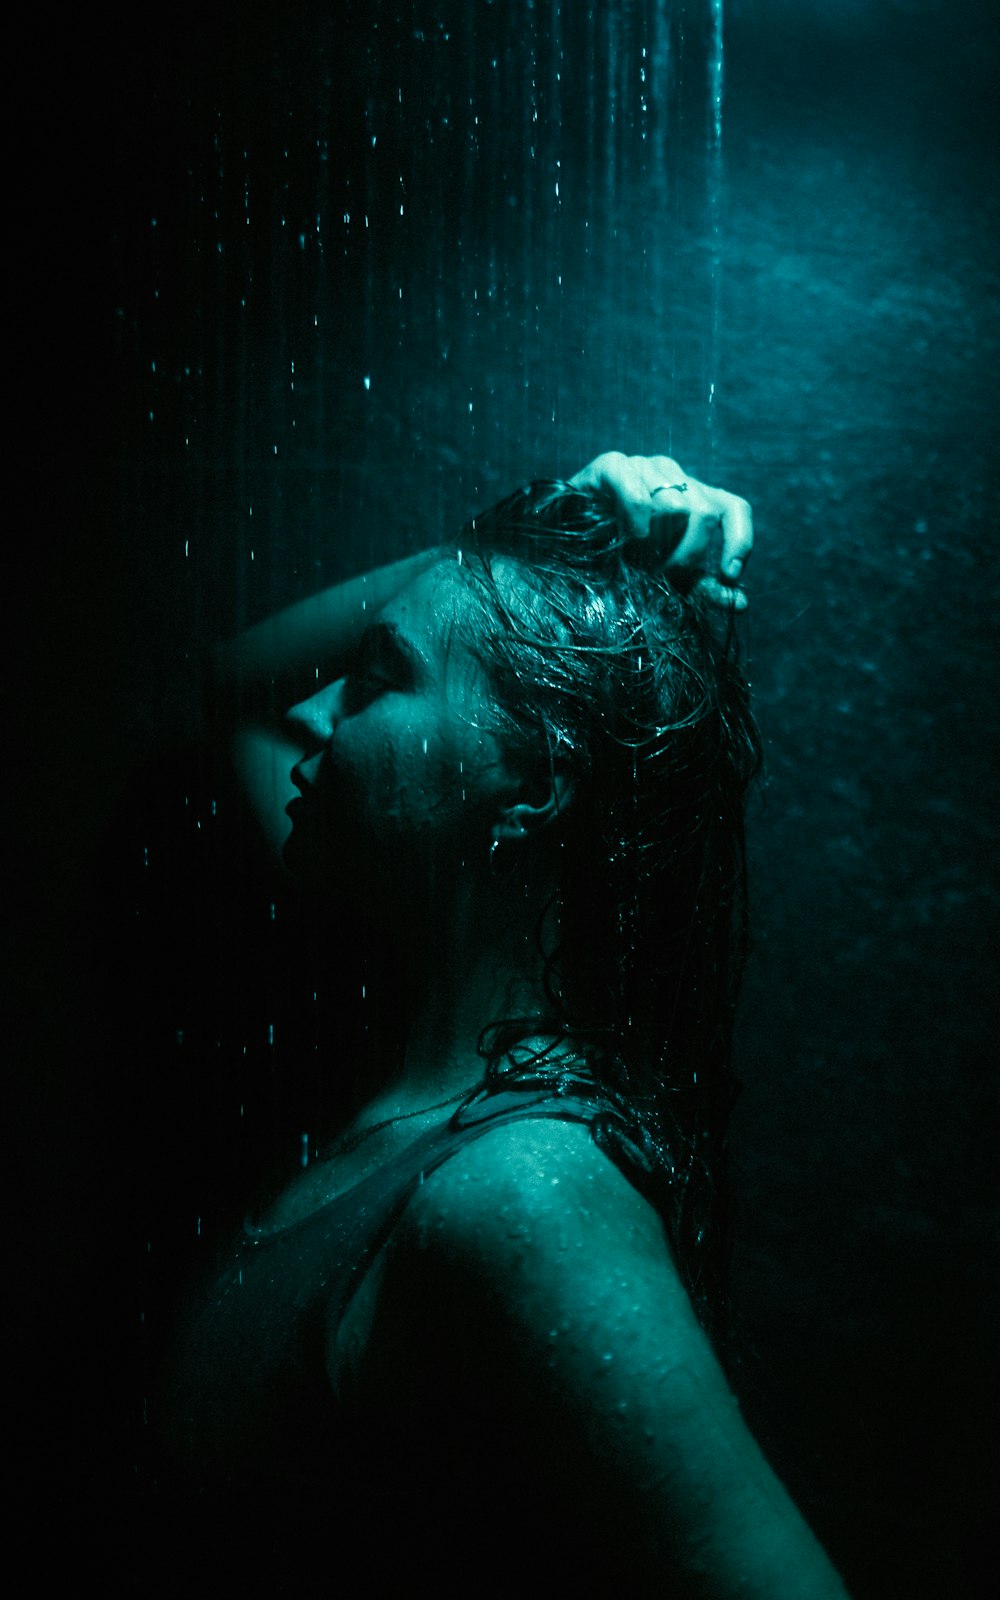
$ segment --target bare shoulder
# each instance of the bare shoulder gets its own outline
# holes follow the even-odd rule
[[[531,1117],[503,1124],[467,1144],[420,1186],[404,1220],[400,1245],[448,1252],[461,1261],[470,1257],[488,1269],[492,1257],[508,1268],[515,1253],[524,1266],[546,1263],[554,1252],[568,1270],[583,1251],[593,1265],[593,1254],[610,1247],[621,1260],[623,1251],[648,1260],[649,1265],[676,1276],[659,1215],[596,1144],[587,1124],[550,1117]]]
[[[396,1230],[379,1273],[371,1307],[385,1327],[411,1329],[404,1366],[394,1357],[396,1372],[419,1360],[422,1344],[436,1355],[447,1350],[449,1363],[473,1356],[480,1374],[491,1357],[504,1375],[556,1373],[589,1400],[595,1374],[616,1363],[621,1383],[650,1379],[681,1361],[717,1370],[680,1279],[659,1215],[596,1144],[585,1124],[539,1117],[503,1124],[464,1146],[418,1188]]]
[[[354,1394],[370,1416],[417,1417],[416,1437],[449,1438],[470,1482],[481,1485],[490,1473],[498,1496],[517,1485],[518,1503],[548,1506],[574,1549],[597,1551],[634,1593],[690,1592],[725,1600],[845,1600],[842,1585],[750,1436],[682,1285],[658,1216],[580,1125],[541,1117],[497,1127],[457,1153],[420,1186],[368,1282],[353,1364]]]

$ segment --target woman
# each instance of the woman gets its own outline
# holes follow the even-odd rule
[[[219,653],[218,688],[237,721],[236,763],[277,849],[328,912],[331,960],[342,959],[343,931],[360,918],[380,936],[390,1025],[355,1080],[355,1111],[340,1135],[254,1218],[186,1319],[163,1410],[182,1481],[200,1481],[200,1532],[230,1574],[237,1543],[263,1587],[357,1564],[363,1586],[427,1581],[448,1592],[499,1593],[547,1585],[705,1596],[842,1597],[844,1589],[744,1427],[712,1346],[722,1318],[726,1233],[724,1151],[731,1023],[742,958],[742,810],[758,747],[733,646],[732,612],[746,603],[736,581],[753,539],[746,504],[685,477],[675,461],[607,455],[570,482],[523,489],[469,527],[459,549],[435,550],[342,585],[248,633]],[[302,683],[322,686],[298,699],[279,732],[272,713]],[[286,787],[291,831],[277,822]]]

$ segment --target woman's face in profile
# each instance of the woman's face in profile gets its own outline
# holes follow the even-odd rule
[[[488,854],[494,805],[506,772],[501,746],[489,729],[490,703],[483,671],[459,639],[456,621],[468,621],[474,602],[458,572],[449,564],[427,570],[372,620],[363,637],[351,671],[290,710],[289,722],[308,742],[308,750],[291,775],[301,795],[288,807],[293,826],[284,851],[287,866],[317,889],[360,896],[359,910],[371,909],[427,885],[427,873],[455,872],[470,851]]]

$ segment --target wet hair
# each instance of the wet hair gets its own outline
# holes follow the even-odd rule
[[[540,1034],[539,1018],[498,1018],[481,1038],[488,1088],[538,1085],[596,1093],[601,1105],[594,1136],[659,1209],[696,1311],[710,1332],[720,1333],[730,1229],[726,1149],[728,1120],[736,1089],[731,1060],[734,1014],[746,951],[745,801],[760,762],[759,740],[740,663],[733,615],[677,590],[653,542],[630,539],[604,496],[550,480],[522,489],[473,521],[463,536],[463,564],[476,606],[474,636],[466,640],[487,673],[502,739],[529,759],[566,765],[576,781],[571,802],[551,829],[558,856],[559,942],[541,945],[550,1015],[545,1027],[561,1048],[537,1051],[526,1044]]]

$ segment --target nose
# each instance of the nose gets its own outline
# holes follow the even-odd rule
[[[286,713],[285,722],[296,741],[304,744],[303,761],[322,750],[331,738],[343,713],[343,692],[346,679],[340,678],[322,688],[315,694],[291,707]]]

